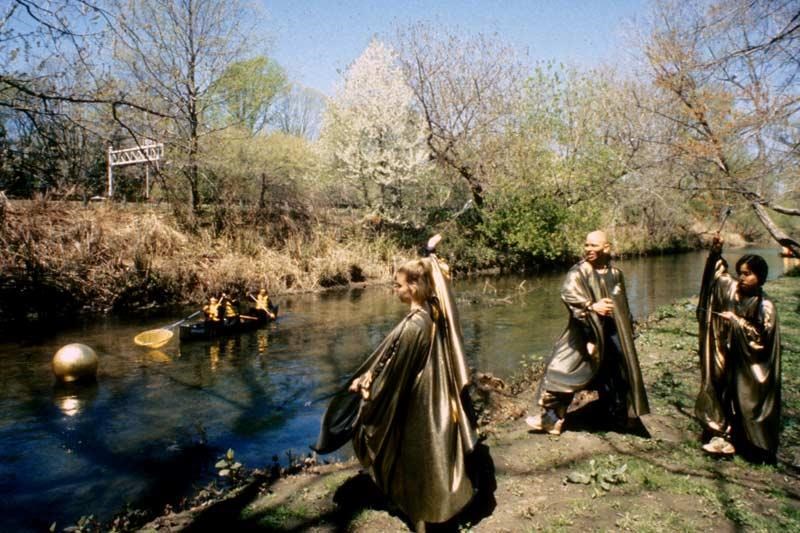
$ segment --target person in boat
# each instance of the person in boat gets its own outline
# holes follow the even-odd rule
[[[610,242],[603,231],[593,231],[587,235],[584,246],[584,259],[570,269],[561,288],[561,297],[569,313],[569,321],[565,331],[556,342],[535,395],[534,414],[526,418],[526,423],[535,431],[557,434],[561,433],[567,410],[576,392],[583,390],[596,390],[600,402],[611,421],[623,427],[632,427],[641,416],[650,412],[633,338],[632,323],[622,271],[610,264]]]
[[[203,311],[205,318],[206,322],[213,322],[215,323],[221,321],[220,303],[216,297],[211,297],[208,303],[203,307]]]
[[[250,296],[255,303],[254,308],[256,314],[261,313],[265,314],[270,320],[274,320],[276,317],[275,313],[272,311],[269,296],[265,288],[262,287],[259,292],[257,296],[253,297],[251,294]]]
[[[699,351],[701,363],[701,386],[695,405],[695,413],[704,430],[703,449],[712,455],[731,455],[738,452],[747,458],[757,461],[774,462],[779,442],[781,399],[781,354],[778,318],[775,306],[762,289],[768,274],[768,265],[760,255],[743,255],[735,265],[738,280],[729,275],[727,263],[721,256],[723,240],[717,235],[713,240],[703,275],[697,311],[699,326]]]
[[[239,320],[238,303],[237,301],[233,299],[225,293],[223,293],[219,303],[222,307],[225,325],[231,325],[238,324]]]
[[[467,392],[469,380],[457,312],[447,279],[436,256],[406,262],[396,273],[394,289],[401,302],[409,305],[409,312],[356,371],[342,390],[333,397],[322,420],[320,434],[313,448],[320,453],[331,453],[351,439],[355,453],[381,491],[405,513],[417,531],[424,531],[426,523],[441,523],[450,519],[469,503],[476,488],[467,473],[466,462],[478,443],[475,417]]]

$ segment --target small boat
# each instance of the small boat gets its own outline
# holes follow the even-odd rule
[[[257,329],[273,319],[267,313],[262,310],[256,310],[254,309],[250,311],[256,311],[251,315],[240,315],[235,318],[227,318],[217,322],[202,320],[180,326],[180,341],[208,340]],[[275,316],[277,316],[278,306],[269,306]]]

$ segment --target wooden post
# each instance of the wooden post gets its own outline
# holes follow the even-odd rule
[[[108,199],[111,199],[113,195],[113,170],[111,153],[113,148],[112,145],[108,145],[107,160],[108,192]]]

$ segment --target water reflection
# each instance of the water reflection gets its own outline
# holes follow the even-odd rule
[[[152,362],[161,363],[168,363],[172,361],[171,357],[167,355],[167,354],[160,350],[148,350],[146,354],[147,359]]]
[[[60,409],[62,413],[68,417],[74,417],[88,408],[97,396],[98,390],[98,384],[95,382],[77,385],[57,383],[54,387],[53,394],[53,403]]]
[[[257,331],[256,334],[258,350],[258,355],[265,355],[267,351],[268,347],[268,334],[264,331]]]
[[[76,396],[69,396],[59,399],[58,405],[64,413],[68,416],[73,416],[79,412],[80,408],[80,402]]]
[[[230,447],[246,466],[266,466],[273,454],[305,453],[315,437],[326,401],[314,401],[333,392],[408,310],[385,287],[310,295],[294,295],[281,299],[281,317],[261,330],[215,341],[179,344],[176,339],[159,350],[146,351],[131,342],[140,331],[164,325],[164,316],[132,323],[113,318],[22,344],[0,344],[4,367],[0,382],[0,506],[8,531],[44,530],[54,521],[68,525],[90,511],[104,519],[127,503],[162,506],[214,475],[213,460]],[[455,286],[470,365],[506,378],[514,373],[522,356],[546,356],[566,323],[566,311],[558,298],[563,272],[528,277],[514,276],[455,280]],[[698,291],[705,253],[618,261],[625,273],[632,312],[639,319],[676,298],[687,298]],[[71,342],[83,342],[93,347],[100,357],[98,381],[92,388],[54,389],[50,361],[57,348]],[[772,278],[782,272],[785,263],[773,249],[761,252],[769,262]],[[725,254],[732,264],[739,255]]]

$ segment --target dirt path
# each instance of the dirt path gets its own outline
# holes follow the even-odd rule
[[[778,466],[752,465],[738,458],[723,460],[706,457],[699,447],[699,427],[690,415],[699,379],[693,302],[687,300],[660,308],[643,328],[637,342],[653,413],[643,419],[643,427],[625,431],[598,425],[591,402],[571,414],[561,437],[529,433],[520,418],[532,395],[529,387],[515,398],[497,394],[491,400],[495,422],[484,425],[484,491],[473,506],[449,524],[430,529],[434,531],[475,531],[498,532],[539,531],[800,531],[800,334],[800,277],[785,277],[766,286],[780,311],[783,339],[783,369],[784,425]],[[258,478],[217,502],[181,513],[162,516],[145,527],[145,531],[348,531],[363,532],[408,530],[408,525],[392,510],[353,460],[343,464],[313,466],[302,473],[269,482]]]

